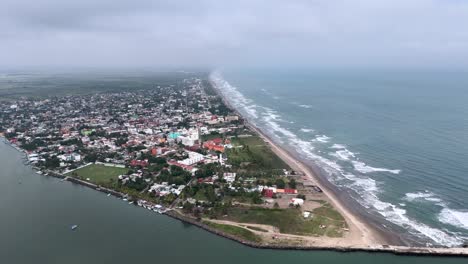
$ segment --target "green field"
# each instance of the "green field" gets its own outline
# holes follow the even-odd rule
[[[232,164],[236,166],[240,166],[243,164],[247,164],[247,167],[254,170],[274,170],[289,169],[289,166],[275,154],[265,142],[258,136],[250,136],[252,137],[238,138],[231,138],[234,148],[228,150],[227,153],[228,161]]]
[[[116,183],[119,175],[126,174],[129,170],[126,168],[110,167],[99,164],[94,164],[78,169],[67,174],[67,176],[71,176],[86,180],[88,177],[92,183],[102,185],[108,185],[114,183]]]
[[[252,232],[244,228],[230,225],[220,224],[207,221],[204,221],[204,224],[224,232],[235,236],[249,241],[256,242],[261,242],[261,238]]]
[[[254,223],[274,226],[279,228],[280,232],[289,234],[322,236],[325,235],[331,237],[341,237],[343,234],[343,227],[346,227],[346,223],[340,214],[333,209],[329,204],[325,204],[325,205],[314,210],[311,217],[307,219],[304,219],[300,210],[295,208],[283,209],[273,209],[254,207],[234,207],[228,210],[228,216],[224,219],[242,223]],[[320,228],[321,225],[327,226],[324,228]]]

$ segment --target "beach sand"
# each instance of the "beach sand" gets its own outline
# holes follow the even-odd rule
[[[302,173],[312,182],[323,190],[324,198],[333,205],[333,206],[345,219],[349,227],[349,232],[342,238],[336,238],[332,239],[328,237],[311,237],[308,241],[313,242],[314,245],[326,246],[330,246],[365,247],[369,246],[372,247],[386,244],[390,244],[391,240],[384,234],[377,230],[371,225],[365,222],[335,196],[334,192],[331,191],[329,187],[322,183],[322,181],[316,173],[309,167],[294,157],[289,152],[282,148],[262,132],[262,131],[251,124],[248,124],[248,127],[261,136],[263,140],[269,144],[273,152],[283,160],[294,170]]]
[[[390,244],[397,245],[402,245],[402,242],[394,236],[377,228],[363,217],[353,210],[336,196],[337,190],[333,190],[331,184],[325,179],[320,178],[313,169],[293,156],[293,155],[276,143],[258,128],[252,124],[245,120],[246,126],[256,133],[269,145],[273,152],[288,164],[292,169],[305,175],[308,179],[323,190],[323,199],[329,202],[345,219],[350,230],[341,238],[317,237],[312,237],[300,236],[301,240],[304,245],[316,246],[320,247],[324,246],[331,247],[335,246],[339,247],[360,248],[373,247]],[[218,89],[215,84],[211,84],[227,106],[234,111],[240,116],[242,116],[230,103]],[[292,238],[298,236],[277,233],[281,237]]]

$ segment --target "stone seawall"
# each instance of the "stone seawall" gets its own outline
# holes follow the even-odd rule
[[[397,255],[428,256],[468,257],[468,248],[422,248],[410,247],[390,246],[370,247],[366,248],[362,247],[322,247],[314,246],[316,247],[307,246],[266,244],[249,241],[241,239],[235,236],[216,229],[207,225],[196,219],[182,215],[174,211],[169,211],[165,213],[168,216],[181,221],[198,227],[217,235],[237,242],[250,247],[260,249],[292,250],[298,250],[321,251],[323,250],[341,252],[357,252],[380,253],[389,253]]]

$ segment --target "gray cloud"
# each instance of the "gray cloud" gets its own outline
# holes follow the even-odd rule
[[[268,1],[244,0],[237,1],[183,0],[164,1],[148,0],[88,0],[74,1],[52,0],[3,0],[0,7],[0,66],[119,66],[123,67],[146,66],[194,66],[215,67],[251,65],[256,66],[284,65],[292,67],[299,66],[338,66],[342,67],[359,66],[415,66],[468,67],[468,2],[460,0],[343,0],[339,1],[319,0]]]

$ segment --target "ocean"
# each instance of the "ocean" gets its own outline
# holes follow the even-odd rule
[[[235,108],[260,129],[303,161],[319,166],[325,178],[372,217],[382,228],[398,234],[406,243],[421,245],[456,246],[468,242],[468,74],[461,72],[365,70],[332,71],[318,70],[224,70],[212,73],[211,78]]]

